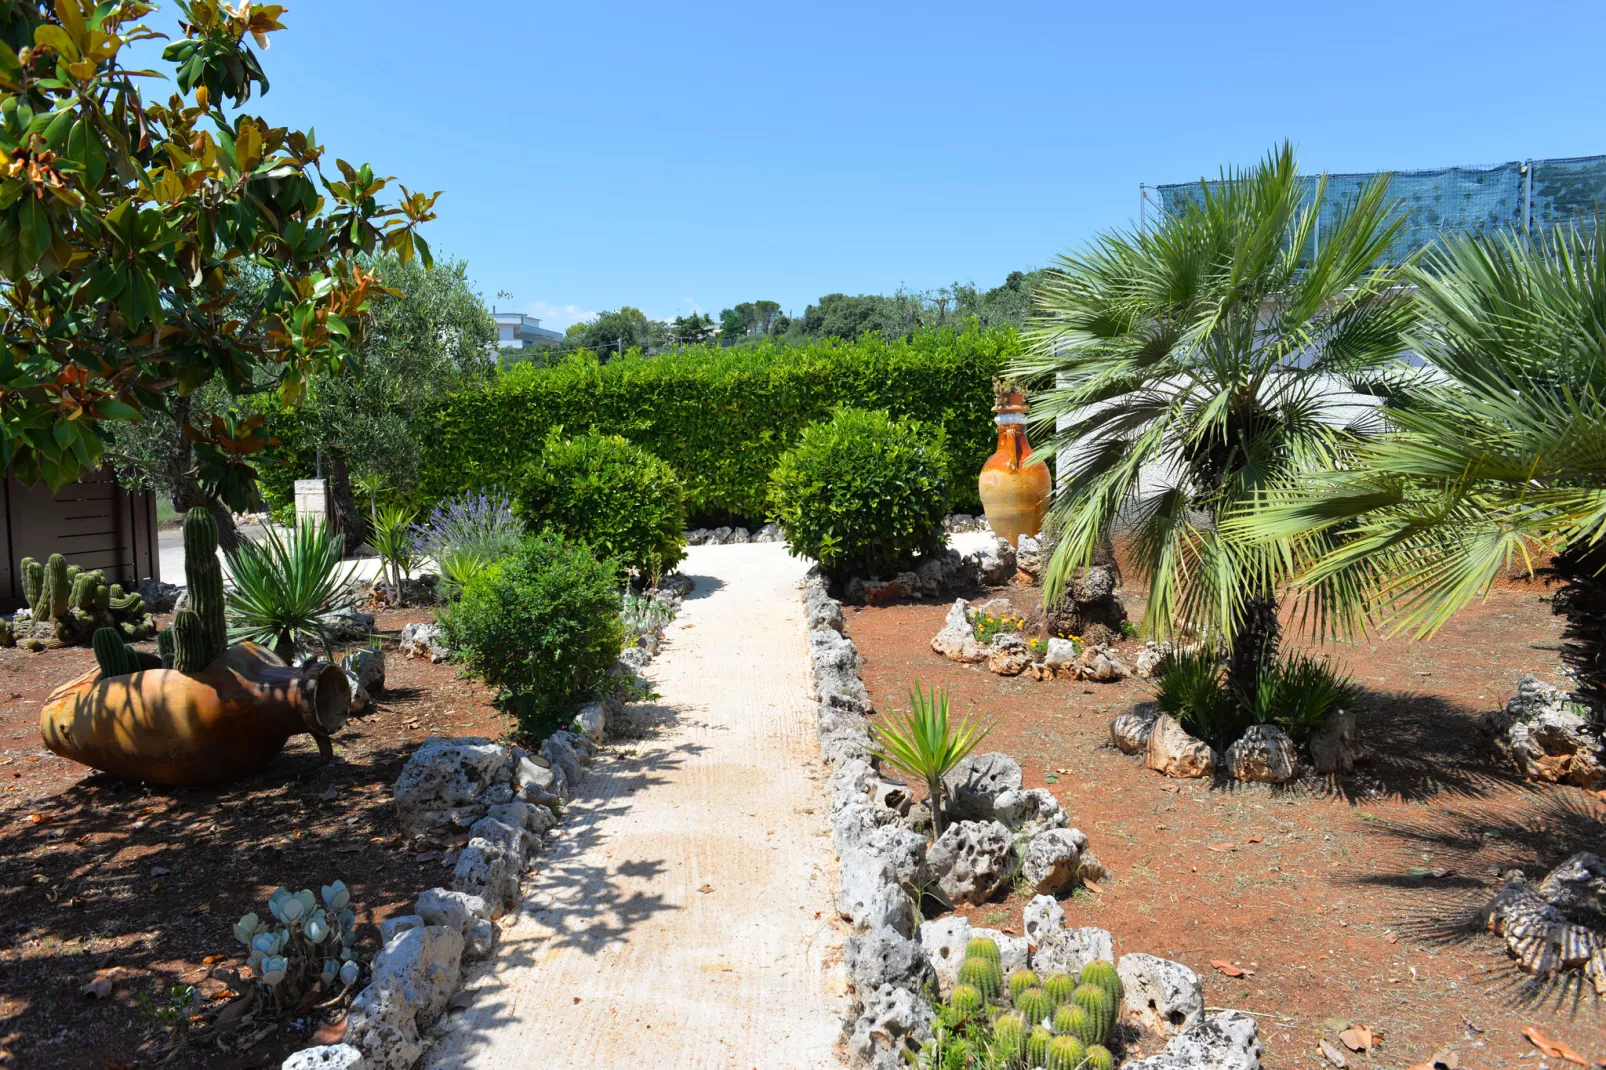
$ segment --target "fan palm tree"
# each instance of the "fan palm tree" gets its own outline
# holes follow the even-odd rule
[[[1218,522],[1270,488],[1290,483],[1306,470],[1325,467],[1376,419],[1368,397],[1375,374],[1400,354],[1416,305],[1400,288],[1400,267],[1388,261],[1404,220],[1382,177],[1324,213],[1326,178],[1304,183],[1286,142],[1251,170],[1226,172],[1146,231],[1107,233],[1082,253],[1061,257],[1038,292],[1027,332],[1028,351],[1013,370],[1045,387],[1034,394],[1034,420],[1052,434],[1040,455],[1058,455],[1060,487],[1051,510],[1060,535],[1045,579],[1045,600],[1058,601],[1075,570],[1088,564],[1118,521],[1132,528],[1132,561],[1150,585],[1144,625],[1154,635],[1182,629],[1229,650],[1227,686],[1249,695],[1278,643],[1280,590],[1304,557],[1323,548],[1320,537],[1299,536],[1276,543],[1226,537]],[[1317,585],[1306,592],[1319,625],[1336,629],[1356,623],[1328,611],[1350,612],[1356,602]]]
[[[1412,342],[1426,366],[1402,375],[1385,414],[1395,433],[1364,444],[1332,472],[1268,493],[1263,507],[1233,522],[1236,531],[1274,541],[1321,531],[1342,537],[1306,574],[1315,583],[1346,577],[1346,588],[1387,605],[1396,629],[1429,636],[1513,563],[1530,568],[1543,553],[1557,551],[1547,573],[1563,584],[1552,606],[1567,618],[1563,656],[1578,678],[1577,696],[1600,714],[1606,710],[1606,481],[1606,247],[1597,225],[1592,230],[1568,225],[1543,236],[1492,234],[1448,239],[1408,271],[1424,302],[1425,320]]]

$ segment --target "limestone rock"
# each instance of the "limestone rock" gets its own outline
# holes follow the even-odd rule
[[[871,706],[868,694],[859,678],[860,659],[856,647],[852,641],[832,629],[821,629],[809,632],[809,648],[812,675],[818,700],[822,704],[863,714],[870,712]]]
[[[1479,717],[1478,728],[1488,741],[1497,758],[1532,779],[1571,784],[1591,791],[1606,785],[1606,746],[1597,732],[1561,690],[1543,683],[1530,673],[1519,682],[1517,695],[1500,711],[1491,711]]]
[[[1124,753],[1131,754],[1146,751],[1149,739],[1160,712],[1153,702],[1144,702],[1136,705],[1133,709],[1117,715],[1112,721],[1110,728],[1112,742]]]
[[[1199,1023],[1203,1014],[1203,995],[1200,980],[1193,970],[1183,964],[1140,953],[1122,955],[1116,966],[1125,990],[1124,1005],[1130,1020],[1144,1029],[1163,1036],[1174,1035]]]
[[[823,588],[808,588],[805,601],[805,611],[807,619],[807,628],[810,632],[825,629],[842,633],[844,625],[844,619],[840,603],[830,597]]]
[[[475,838],[470,840],[458,856],[454,869],[452,884],[453,890],[480,897],[486,901],[494,916],[500,916],[518,897],[518,860],[509,857],[502,847],[484,839]]]
[[[894,871],[896,882],[909,889],[917,889],[928,883],[927,855],[929,848],[925,836],[899,825],[889,823],[880,826],[863,838],[859,849],[872,853],[886,861]]]
[[[948,801],[947,813],[961,820],[991,820],[994,816],[996,798],[1007,791],[1018,790],[1023,786],[1020,765],[1008,755],[996,752],[969,755],[943,778]]]
[[[342,1043],[338,1045],[313,1047],[291,1054],[281,1065],[281,1070],[364,1070],[367,1065],[360,1050],[349,1044]]]
[[[407,835],[434,835],[453,828],[467,828],[483,815],[491,788],[511,782],[514,762],[508,749],[481,737],[442,738],[434,737],[425,740],[408,760],[392,791],[400,827]]]
[[[930,644],[933,651],[951,660],[968,664],[982,661],[987,658],[987,650],[975,639],[974,632],[967,613],[967,605],[963,597],[955,600],[946,617],[943,628],[933,637]]]
[[[1256,1021],[1248,1015],[1235,1011],[1226,1011],[1201,1021],[1171,1039],[1162,1052],[1154,1056],[1124,1064],[1125,1070],[1259,1070],[1261,1051]]]
[[[1032,665],[1033,657],[1025,640],[1016,633],[1003,633],[994,637],[991,645],[987,650],[987,666],[990,672],[1001,675],[1019,675]]]
[[[1082,679],[1097,682],[1115,682],[1132,676],[1132,671],[1116,651],[1106,646],[1089,647],[1082,655],[1080,674]]]
[[[425,924],[444,926],[460,933],[464,939],[464,960],[473,961],[488,957],[494,948],[499,932],[493,921],[490,907],[482,897],[435,887],[421,894],[415,904],[415,912]]]
[[[1039,939],[1032,957],[1032,968],[1042,976],[1055,972],[1065,972],[1075,976],[1089,963],[1097,959],[1115,962],[1112,937],[1108,931],[1095,927],[1082,927],[1074,929],[1050,930]]]
[[[449,659],[451,652],[440,633],[439,625],[425,622],[408,624],[404,626],[399,637],[398,646],[403,655],[408,658],[420,657],[427,658],[433,663],[440,663]]]
[[[1054,828],[1036,834],[1028,841],[1021,865],[1021,874],[1034,893],[1040,895],[1058,895],[1077,879],[1082,848],[1086,846],[1086,837],[1077,830]]]
[[[1063,929],[1065,918],[1064,910],[1053,896],[1046,895],[1036,895],[1023,910],[1023,931],[1027,940],[1040,945],[1049,937]]]
[[[994,587],[1008,584],[1016,572],[1016,553],[1003,538],[996,538],[994,542],[983,548],[978,554],[977,581],[983,586]]]
[[[917,937],[923,953],[929,962],[939,986],[939,994],[946,995],[957,982],[957,973],[965,958],[966,947],[973,933],[969,921],[961,915],[950,915],[924,922],[919,926]]]
[[[409,1070],[423,1052],[419,1034],[438,1021],[458,983],[464,941],[458,932],[446,926],[428,926],[401,931],[376,955],[371,968],[371,983],[353,1000],[345,1041],[362,1052],[365,1066],[388,1070]]]
[[[1133,660],[1133,674],[1139,678],[1150,679],[1155,677],[1164,661],[1164,652],[1154,643],[1150,642],[1142,649],[1138,651]]]
[[[1293,741],[1281,728],[1270,724],[1259,724],[1249,727],[1241,738],[1229,746],[1224,756],[1226,771],[1235,779],[1248,782],[1285,783],[1295,778],[1298,772],[1297,750]]]
[[[412,928],[424,928],[426,923],[421,916],[415,914],[392,917],[381,922],[380,927],[381,944],[387,944],[398,934]]]
[[[849,1052],[854,1065],[879,1070],[906,1070],[905,1050],[913,1052],[931,1039],[935,1013],[930,1004],[916,992],[888,984],[880,987],[863,998],[863,1010],[854,1023],[849,1043]]]
[[[1079,676],[1081,668],[1077,645],[1072,640],[1056,637],[1052,637],[1047,640],[1046,651],[1042,660],[1042,674],[1045,678],[1074,679]]]
[[[1007,828],[995,821],[962,821],[949,826],[927,852],[927,865],[938,886],[950,903],[983,903],[1014,877],[1017,865],[1012,836]]]
[[[890,862],[876,852],[862,846],[841,856],[838,872],[838,912],[860,929],[869,928],[874,914],[884,918],[889,904],[884,891],[889,888],[899,897],[905,899],[894,869]],[[907,926],[894,925],[888,926],[908,936]]]
[[[1146,745],[1145,765],[1168,776],[1182,778],[1208,777],[1214,772],[1215,756],[1209,745],[1189,735],[1175,719],[1162,713],[1155,721]]]
[[[346,655],[341,664],[349,676],[354,676],[362,687],[371,694],[385,691],[386,671],[385,655],[382,650],[362,649]]]
[[[862,936],[848,937],[844,943],[844,961],[855,990],[859,993],[874,993],[886,984],[918,993],[925,984],[935,981],[932,968],[919,944],[891,930],[879,929]]]
[[[1052,828],[1062,828],[1068,824],[1068,817],[1056,798],[1046,789],[1013,789],[1000,793],[994,800],[994,818],[1017,832],[1035,833]]]

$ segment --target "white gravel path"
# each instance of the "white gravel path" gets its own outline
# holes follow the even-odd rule
[[[841,1029],[840,932],[831,924],[835,867],[823,814],[823,782],[807,688],[806,644],[798,585],[805,566],[776,544],[693,547],[681,570],[699,581],[646,675],[656,683],[663,724],[653,736],[600,757],[526,888],[526,898],[493,961],[470,977],[467,1009],[453,1012],[440,1027],[423,1065],[432,1069],[528,1067],[814,1068],[838,1065],[832,1049]]]

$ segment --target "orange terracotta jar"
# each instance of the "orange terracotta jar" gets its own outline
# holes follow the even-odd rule
[[[996,451],[982,466],[979,481],[979,493],[989,525],[996,534],[1015,546],[1020,535],[1038,535],[1048,506],[1052,488],[1051,476],[1047,465],[1041,462],[1027,464],[1026,459],[1031,451],[1025,429],[1026,404],[1021,391],[999,393],[994,412],[998,430]]]

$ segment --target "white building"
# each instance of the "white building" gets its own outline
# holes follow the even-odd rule
[[[499,349],[528,348],[539,343],[558,340],[564,337],[562,333],[542,328],[539,319],[519,313],[504,313],[493,311],[493,319],[497,327]]]

